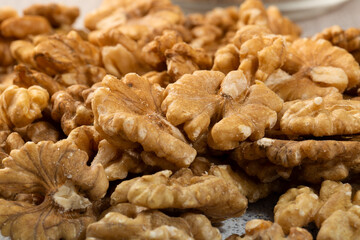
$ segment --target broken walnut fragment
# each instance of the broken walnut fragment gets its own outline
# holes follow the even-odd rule
[[[360,121],[358,117],[360,110],[360,102],[353,100],[343,100],[331,96],[327,97],[318,97],[308,100],[301,100],[295,101],[288,105],[283,111],[285,111],[280,120],[280,127],[282,132],[288,135],[302,136],[303,135],[321,136],[344,135],[356,134],[360,132]]]
[[[203,215],[199,214],[187,213],[179,217],[170,217],[159,211],[153,210],[144,210],[130,215],[116,211],[110,211],[99,221],[90,225],[87,230],[87,240],[96,240],[129,239],[136,239],[145,240],[149,239],[174,240],[206,240],[211,239],[216,240],[220,240],[221,236],[219,230],[211,226],[210,221]]]
[[[49,96],[48,92],[44,89],[38,86],[32,86],[27,89],[19,87],[15,85],[10,85],[0,96],[0,120],[1,124],[6,124],[9,128],[18,127],[23,127],[31,123],[42,116],[42,112],[48,105]]]
[[[255,85],[251,85],[241,70],[229,72],[226,76],[223,73],[215,71],[197,71],[191,75],[189,74],[184,75],[176,82],[168,85],[164,92],[164,100],[161,107],[166,114],[167,119],[175,126],[182,124],[185,131],[190,140],[194,142],[203,134],[209,132],[208,143],[212,148],[220,150],[229,150],[238,146],[239,142],[246,140],[248,137],[253,140],[263,137],[265,129],[271,129],[276,123],[276,112],[280,111],[282,107],[282,100],[262,83],[258,81]],[[216,122],[212,127],[211,122]]]
[[[321,86],[330,87],[336,87],[341,93],[346,89],[350,89],[359,85],[360,79],[360,70],[359,65],[351,54],[345,50],[334,46],[329,42],[323,39],[315,40],[305,38],[303,39],[299,39],[292,43],[288,48],[288,50],[285,63],[282,69],[291,74],[298,73],[300,72],[303,76],[307,77]]]
[[[312,235],[305,229],[297,227],[290,228],[290,232],[286,237],[280,225],[276,223],[272,223],[272,222],[260,219],[255,219],[246,223],[245,230],[245,236],[241,237],[237,235],[232,235],[225,240],[255,240],[262,239],[290,240],[313,240]]]
[[[264,138],[254,142],[244,142],[232,152],[231,158],[251,176],[256,176],[265,182],[270,182],[280,177],[287,179],[291,177],[291,172],[296,170],[295,178],[317,183],[324,179],[335,180],[342,180],[349,176],[350,173],[356,173],[359,171],[357,167],[359,163],[359,152],[360,144],[356,141],[334,141],[330,140],[318,141],[314,140],[296,141],[280,140]],[[255,166],[259,167],[262,165],[267,165],[267,167],[261,171]]]
[[[239,190],[234,184],[219,177],[210,175],[196,176],[188,169],[182,169],[172,175],[171,171],[167,170],[159,172],[155,174],[132,179],[119,184],[111,196],[111,204],[114,205],[118,203],[127,202],[152,209],[164,209],[168,208],[191,209],[196,209],[202,212],[212,220],[219,220],[242,215],[247,207],[247,199],[241,194]]]
[[[0,210],[1,214],[0,223],[1,233],[5,236],[9,236],[13,239],[32,239],[36,238],[43,239],[52,238],[77,239],[85,237],[85,230],[88,225],[96,220],[92,207],[92,202],[105,196],[108,184],[102,165],[86,166],[88,158],[86,153],[80,150],[69,141],[65,140],[56,143],[44,141],[37,144],[29,142],[19,149],[11,152],[9,157],[3,160],[4,169],[0,169],[0,194],[4,191],[11,194],[7,200],[0,199]],[[13,197],[19,194],[24,196],[34,194],[39,196],[40,202],[13,201]]]
[[[175,127],[163,117],[160,107],[163,89],[157,84],[151,85],[147,79],[134,74],[128,74],[121,80],[109,75],[102,80],[103,87],[98,88],[95,92],[92,105],[95,121],[95,127],[103,137],[116,146],[129,146],[126,148],[133,148],[137,143],[141,144],[145,151],[153,152],[159,157],[163,158],[179,167],[185,167],[189,166],[196,156],[196,151],[186,141],[180,130]]]

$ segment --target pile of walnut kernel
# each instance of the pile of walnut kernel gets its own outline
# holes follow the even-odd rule
[[[0,8],[0,233],[13,239],[179,239],[212,240],[221,239],[220,231],[211,224],[243,215],[248,205],[275,192],[282,194],[274,209],[274,222],[258,219],[247,222],[244,236],[231,235],[228,240],[274,239],[305,240],[314,238],[304,227],[313,222],[319,230],[316,240],[360,239],[360,192],[357,184],[360,171],[360,96],[360,29],[351,28],[346,30],[333,26],[310,38],[300,38],[301,30],[274,7],[265,8],[260,0],[246,0],[240,7],[218,8],[207,13],[186,15],[168,0],[104,0],[100,7],[85,17],[85,31],[71,27],[79,14],[78,8],[54,4],[29,6],[20,17],[15,10],[7,7]]]

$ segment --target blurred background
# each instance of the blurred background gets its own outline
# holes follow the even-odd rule
[[[355,27],[360,28],[360,16],[359,12],[360,8],[360,0],[263,0],[267,6],[271,4],[276,5],[281,9],[284,14],[297,22],[303,28],[303,36],[310,36],[320,31],[325,28],[336,24],[346,29],[350,27]],[[83,18],[86,13],[92,11],[100,5],[101,0],[33,0],[0,0],[0,6],[11,6],[15,8],[19,11],[33,3],[43,3],[56,2],[68,5],[79,6],[81,10],[81,15],[76,24],[76,27],[82,27]],[[219,6],[223,7],[234,3],[238,5],[243,1],[241,0],[173,0],[174,3],[181,5],[186,12],[211,9],[215,6]]]

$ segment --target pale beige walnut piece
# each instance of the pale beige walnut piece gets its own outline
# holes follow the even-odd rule
[[[37,143],[41,141],[51,141],[55,143],[56,142],[60,140],[60,135],[61,135],[58,129],[52,124],[48,122],[44,121],[39,121],[30,124],[22,128],[15,128],[14,130],[17,132],[26,140],[33,141],[31,142]]]
[[[337,210],[329,217],[323,222],[317,237],[318,240],[349,240],[356,239],[360,238],[360,232],[358,227],[360,223],[360,205],[353,205],[350,209],[346,211],[342,210]]]
[[[184,20],[184,16],[180,8],[174,5],[168,0],[146,0],[132,1],[126,0],[128,1],[104,1],[100,8],[88,14],[85,18],[85,26],[91,30],[100,30],[117,29],[127,36],[137,41],[147,42],[152,39],[157,35],[159,35],[164,30],[173,28],[177,25],[182,24]],[[97,31],[91,32],[96,34],[97,34]]]
[[[306,77],[301,73],[290,75],[284,71],[280,69],[278,69],[268,77],[268,78],[265,82],[266,85],[280,97],[285,101],[301,100],[312,99],[316,97],[325,97],[329,95],[338,95],[341,99],[342,95],[336,87],[325,87],[318,84],[310,79],[311,78]]]
[[[102,62],[100,49],[87,41],[83,40],[79,34],[75,31],[70,31],[67,35],[61,34],[56,34],[45,37],[35,42],[33,57],[36,65],[34,67],[47,74],[52,77],[55,77],[55,80],[65,87],[76,84],[81,84],[90,86],[96,82],[100,82],[107,72],[101,66]]]
[[[357,86],[360,81],[360,70],[359,65],[351,54],[341,48],[332,45],[329,41],[322,39],[314,40],[305,38],[303,39],[299,39],[293,42],[288,48],[285,64],[282,69],[291,74],[301,72],[303,76],[309,77],[313,81],[321,86],[338,88],[341,93],[346,89],[350,89]]]
[[[89,126],[83,125],[81,126],[76,128],[71,131],[67,138],[67,140],[72,142],[81,150],[87,153],[89,158],[91,159],[98,153],[99,145],[99,144],[102,139],[99,133],[95,130],[94,126]],[[95,163],[93,164],[92,162],[92,165],[96,165]]]
[[[219,48],[218,48],[216,52],[215,51],[214,62],[212,69],[214,71],[219,71],[225,73],[223,74],[227,74],[232,71],[237,69],[239,67],[240,63],[240,58],[239,53],[237,49],[234,44],[231,43]]]
[[[50,95],[52,95],[61,90],[64,90],[64,88],[61,84],[56,81],[51,77],[44,73],[31,69],[25,65],[19,64],[14,67],[14,71],[16,75],[15,79],[14,80],[14,84],[15,84],[21,87],[28,88],[31,86],[36,85],[40,86],[44,88],[48,91]]]
[[[330,140],[318,141],[314,140],[294,141],[264,138],[254,142],[244,142],[232,152],[231,158],[237,162],[249,175],[256,176],[261,180],[265,182],[270,182],[280,177],[286,179],[292,177],[292,171],[296,170],[294,178],[304,180],[310,182],[318,183],[325,179],[338,181],[347,178],[349,174],[358,172],[357,166],[359,161],[358,150],[360,146],[357,141],[336,141]],[[258,170],[261,165],[267,166],[261,171]]]
[[[14,64],[14,58],[12,55],[10,47],[12,42],[10,39],[5,39],[7,38],[0,37],[0,66],[5,67],[6,67],[10,66]],[[0,11],[1,13],[1,9]]]
[[[287,46],[286,48],[287,43],[286,39],[281,35],[272,34],[270,30],[267,27],[254,25],[247,25],[236,32],[236,34],[233,39],[233,42],[239,53],[240,61],[239,69],[243,71],[248,79],[252,82],[256,80],[264,81],[276,70],[282,67],[286,58]]]
[[[19,39],[23,39],[31,35],[34,35],[50,33],[52,29],[50,24],[46,18],[39,16],[24,16],[22,17],[14,17],[8,18],[1,22],[1,28],[0,26],[2,36],[15,38]]]
[[[143,240],[147,239],[182,240],[199,240],[212,239],[216,240],[221,238],[219,231],[211,226],[211,223],[207,220],[205,216],[198,214],[188,214],[183,217],[170,217],[156,210],[138,212],[135,216],[127,216],[117,212],[109,212],[100,221],[90,225],[87,230],[87,240],[104,239],[117,239],[121,238],[128,239],[139,239]],[[195,229],[196,226],[200,228]]]
[[[1,124],[6,124],[9,128],[18,127],[23,127],[31,123],[42,116],[42,112],[48,105],[49,96],[48,92],[44,89],[38,86],[33,86],[27,89],[17,87],[16,85],[10,85],[0,96],[0,118]]]
[[[112,205],[123,202],[128,202],[153,209],[179,208],[182,209],[196,209],[202,212],[212,220],[219,220],[242,215],[247,207],[247,199],[243,196],[235,185],[227,181],[222,178],[210,175],[196,176],[188,169],[181,169],[173,175],[171,171],[167,170],[122,182],[117,187],[111,196],[111,201]]]
[[[273,192],[281,188],[276,184],[272,184],[262,183],[254,180],[250,178],[242,172],[238,171],[233,171],[229,165],[214,165],[210,167],[209,172],[210,175],[214,175],[222,178],[236,185],[241,193],[247,198],[250,203],[256,202],[258,200],[266,197]]]
[[[181,132],[163,117],[160,107],[163,89],[157,84],[151,85],[148,80],[135,74],[129,74],[120,80],[112,76],[108,75],[102,81],[103,87],[97,89],[94,94],[94,98],[92,104],[95,120],[95,127],[103,137],[116,146],[129,146],[126,148],[133,148],[137,143],[141,144],[145,151],[154,153],[179,167],[185,167],[189,166],[196,156],[196,151],[187,143],[185,138]]]
[[[0,23],[9,18],[16,17],[18,17],[18,13],[17,12],[14,8],[6,6],[2,6],[1,8],[0,6]]]
[[[97,220],[92,207],[92,203],[105,196],[108,184],[102,165],[98,165],[90,167],[86,166],[88,158],[86,153],[80,150],[67,140],[63,140],[56,143],[44,141],[37,144],[29,142],[17,150],[13,150],[7,158],[3,160],[4,168],[0,169],[0,192],[11,193],[9,200],[1,199],[0,210],[2,214],[0,225],[2,235],[11,237],[13,239],[31,239],[35,236],[40,239],[55,238],[75,239],[84,238],[86,226]],[[17,194],[29,195],[34,194],[40,196],[43,200],[35,204],[23,201],[13,201],[11,197]]]
[[[360,45],[360,29],[356,28],[349,28],[346,30],[342,29],[340,26],[336,25],[330,27],[325,29],[321,32],[313,36],[312,39],[324,39],[329,41],[335,46],[337,46],[346,50],[353,55],[355,59],[359,62],[358,53],[359,55]]]
[[[74,129],[80,126],[85,125],[92,125],[94,121],[93,111],[89,108],[84,105],[85,99],[78,99],[71,95],[70,89],[79,85],[74,85],[63,91],[59,91],[52,95],[51,100],[52,105],[51,116],[54,120],[61,123],[61,127],[64,133],[67,135]],[[86,90],[86,87],[83,87],[82,90]]]
[[[180,42],[175,44],[171,49],[167,49],[165,52],[166,61],[167,69],[168,74],[174,79],[177,80],[185,74],[191,74],[197,70],[206,70],[211,68],[212,64],[212,58],[201,48],[194,48],[184,42]]]
[[[315,215],[321,205],[319,198],[309,187],[301,186],[297,188],[293,188],[289,190],[284,194],[280,197],[274,209],[274,221],[282,227],[284,233],[288,234],[292,227],[301,227],[305,226],[314,220]]]
[[[106,140],[101,140],[98,146],[98,151],[91,164],[102,164],[104,168],[107,178],[112,181],[120,179],[125,179],[129,173],[141,173],[150,167],[145,165],[140,156],[139,150],[135,149],[122,149],[115,146],[111,144]]]
[[[47,4],[34,4],[24,10],[24,15],[38,16],[42,16],[46,18],[54,28],[60,27],[63,26],[71,26],[75,21],[78,16],[79,16],[80,12],[78,7],[72,7],[54,3],[51,3]]]
[[[255,219],[246,223],[245,230],[245,236],[241,237],[237,235],[232,235],[225,240],[254,240],[263,239],[290,240],[312,240],[313,238],[311,234],[305,229],[297,227],[292,227],[288,235],[286,236],[283,231],[280,225],[276,223],[272,223],[272,222],[260,219]]]
[[[276,124],[275,114],[282,109],[282,100],[262,83],[258,82],[254,85],[250,86],[249,80],[245,76],[241,70],[230,72],[226,77],[223,73],[215,71],[198,71],[191,75],[186,74],[173,84],[169,84],[165,90],[162,108],[166,115],[167,119],[176,126],[183,124],[183,128],[190,140],[194,142],[200,138],[205,133],[209,132],[208,141],[209,145],[213,148],[221,150],[229,150],[238,146],[239,142],[243,141],[249,137],[253,140],[263,137],[265,129],[270,129]],[[211,121],[215,122],[215,125],[211,126]]]
[[[298,100],[289,105],[282,116],[280,122],[280,128],[282,132],[288,135],[292,135],[299,136],[303,135],[322,136],[343,135],[356,134],[360,132],[358,115],[360,112],[360,106],[359,101],[351,100],[342,100],[329,95],[329,97],[318,97],[308,100]]]

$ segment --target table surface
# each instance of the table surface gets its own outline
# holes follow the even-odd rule
[[[360,15],[358,12],[360,9],[360,0],[353,0],[329,12],[318,17],[297,22],[303,28],[303,36],[311,36],[325,28],[334,25],[339,25],[343,28],[355,27],[360,28]],[[243,233],[244,226],[247,221],[257,217],[268,219],[272,219],[272,210],[276,202],[276,198],[272,197],[268,202],[263,200],[251,205],[250,206],[247,212],[243,217],[226,221],[220,228],[224,237],[228,236],[232,233],[236,233],[240,234]],[[76,27],[82,27],[83,18],[85,14],[96,8],[100,5],[101,0],[89,0],[85,1],[81,0],[37,0],[33,1],[27,0],[0,0],[0,6],[12,6],[20,12],[24,8],[30,5],[30,3],[42,3],[57,2],[69,5],[79,6],[81,9],[81,13],[80,17],[76,23]],[[8,239],[6,238],[2,238],[0,234],[0,239]]]

